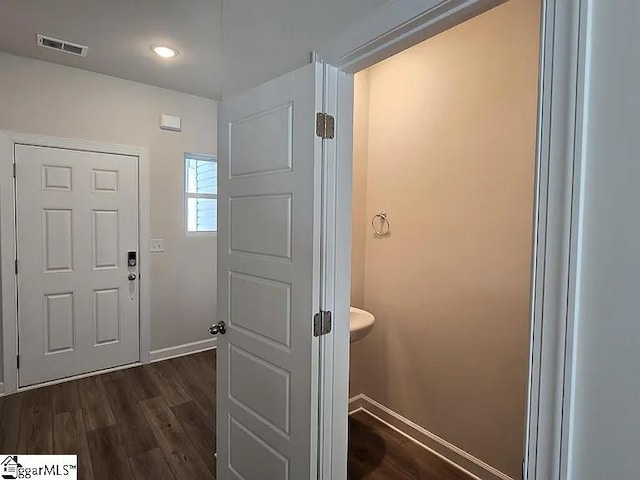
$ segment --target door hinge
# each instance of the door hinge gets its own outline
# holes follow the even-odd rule
[[[318,137],[325,139],[333,139],[335,135],[335,120],[333,116],[329,114],[325,113],[317,113],[316,118],[316,133]]]
[[[15,273],[17,276],[18,272],[18,261],[16,258],[15,263]]]
[[[20,369],[20,357],[21,356],[17,355],[17,369]]]
[[[12,166],[13,170],[13,177],[16,178],[16,163],[14,162]]]
[[[314,323],[313,327],[314,332],[314,336],[318,337],[330,333],[332,329],[332,312],[328,311],[320,311],[314,315]]]

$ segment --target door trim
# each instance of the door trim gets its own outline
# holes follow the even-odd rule
[[[129,146],[81,140],[26,134],[0,130],[0,276],[2,325],[3,371],[4,393],[8,394],[18,391],[18,374],[17,363],[18,341],[17,314],[17,293],[14,261],[16,248],[15,206],[16,202],[13,172],[15,145],[26,145],[138,157],[138,200],[139,284],[139,326],[140,330],[139,349],[139,363],[149,363],[151,340],[150,317],[150,248],[149,153],[146,147]]]
[[[324,262],[321,274],[324,285],[324,309],[333,312],[332,334],[320,336],[319,401],[320,414],[318,450],[318,479],[326,480],[347,478],[349,372],[350,337],[349,332],[349,314],[351,282],[351,246],[352,157],[353,99],[353,76],[334,68],[325,68],[324,83],[323,111],[336,119],[335,141],[327,140],[323,142],[323,186],[325,201],[322,210]]]
[[[585,62],[588,45],[586,34],[588,14],[586,0],[542,0],[537,144],[534,241],[529,385],[524,460],[524,480],[563,480],[567,478],[573,400],[574,350],[576,317],[575,304],[580,242],[581,196],[583,145]],[[350,74],[363,70],[403,50],[434,36],[500,4],[506,0],[423,0],[418,2],[388,2],[360,20],[350,29],[328,41],[319,52],[327,62]],[[321,371],[336,371],[333,380],[325,376],[320,379],[323,403],[323,412],[333,412],[332,433],[321,437],[322,479],[346,477],[346,411],[348,377],[341,365],[348,365],[348,355],[341,346],[327,341],[321,360]],[[344,217],[350,217],[349,205],[343,193],[329,207],[338,212],[336,220],[336,257],[343,257],[351,247],[343,244],[349,237]],[[339,165],[351,162],[352,125],[336,117],[338,129],[336,136]],[[338,110],[343,119],[352,116],[353,98],[339,91]],[[336,290],[336,310],[338,321],[344,299],[346,290]],[[339,169],[337,183],[345,187],[350,180],[350,171]],[[348,272],[348,266],[339,264],[342,275]],[[336,283],[341,281],[340,272],[334,272]]]

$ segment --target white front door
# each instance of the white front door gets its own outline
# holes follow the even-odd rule
[[[314,478],[317,465],[318,396],[318,340],[313,334],[313,317],[319,308],[320,276],[320,229],[322,140],[315,134],[315,117],[322,107],[322,65],[312,64],[222,103],[219,115],[219,158],[218,319],[226,324],[226,333],[217,336],[217,418],[218,478],[252,480],[300,480]]]
[[[128,252],[138,252],[138,157],[32,146],[15,145],[16,177],[19,354],[20,358],[19,383],[21,387],[116,366],[137,362],[139,358],[139,320],[137,267],[128,267]]]

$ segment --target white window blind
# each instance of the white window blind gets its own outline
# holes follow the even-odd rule
[[[187,232],[217,232],[217,193],[218,183],[216,158],[212,156],[198,155],[186,153],[185,158],[185,195]]]

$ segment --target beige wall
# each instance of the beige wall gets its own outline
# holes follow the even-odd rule
[[[514,478],[519,478],[523,453],[529,336],[529,320],[540,0],[513,0],[371,68],[368,73],[369,101],[369,139],[367,156],[366,219],[354,217],[354,231],[380,209],[388,211],[392,236],[377,240],[367,226],[363,284],[354,288],[364,290],[364,307],[376,315],[377,323],[371,335],[352,347],[351,394],[363,393]],[[363,155],[356,149],[355,162],[362,162]]]
[[[151,238],[165,238],[165,252],[151,255],[151,298],[152,350],[203,340],[209,338],[206,328],[214,319],[216,308],[216,237],[186,237],[185,232],[183,194],[184,196],[183,152],[216,153],[217,102],[207,99],[40,61],[0,53],[0,129],[28,133],[148,147],[150,152]],[[182,116],[183,133],[161,131],[158,126],[160,112]]]
[[[357,74],[354,79],[354,102],[353,167],[352,214],[353,221],[352,231],[351,305],[363,308],[364,300],[365,250],[367,230],[367,161],[369,141],[369,74],[366,70]]]

